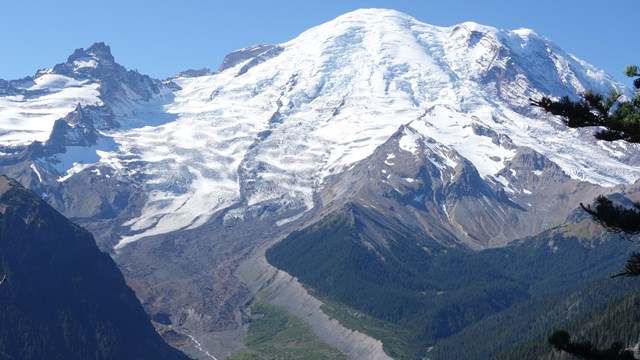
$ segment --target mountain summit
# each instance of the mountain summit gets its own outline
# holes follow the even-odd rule
[[[72,68],[75,70],[95,68],[99,66],[106,66],[104,67],[114,66],[116,63],[109,46],[102,42],[98,42],[86,49],[80,48],[75,50],[73,54],[69,56],[66,63],[58,64],[53,70],[58,73],[62,73],[67,72],[65,68]]]

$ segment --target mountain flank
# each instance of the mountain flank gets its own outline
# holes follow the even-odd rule
[[[0,258],[3,275],[6,279],[0,286],[0,359],[188,359],[185,355],[167,345],[155,331],[142,307],[110,256],[98,249],[91,234],[64,217],[30,191],[5,176],[0,176]]]

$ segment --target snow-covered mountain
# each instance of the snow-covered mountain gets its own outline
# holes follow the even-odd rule
[[[591,88],[601,92],[618,85],[602,72],[567,53],[531,30],[502,31],[469,22],[447,28],[430,26],[398,12],[383,10],[359,10],[312,29],[289,42],[279,45],[253,47],[230,54],[215,75],[175,78],[179,87],[167,102],[168,87],[136,72],[128,72],[114,62],[107,46],[98,43],[86,50],[77,49],[67,62],[23,80],[5,83],[1,106],[3,126],[2,145],[13,145],[45,140],[51,135],[54,121],[68,115],[78,104],[107,107],[100,129],[116,143],[112,148],[73,151],[54,159],[65,165],[55,166],[62,180],[91,163],[106,164],[116,170],[144,175],[149,197],[141,216],[130,221],[131,230],[138,233],[124,238],[122,244],[150,235],[200,225],[214,213],[237,203],[247,207],[270,201],[301,211],[313,207],[313,195],[329,175],[339,173],[371,154],[401,126],[407,125],[410,130],[404,150],[412,149],[411,141],[427,138],[456,151],[472,162],[482,177],[503,182],[506,189],[511,185],[496,175],[515,154],[513,150],[473,131],[477,126],[489,128],[520,146],[527,146],[545,155],[572,177],[607,186],[635,181],[640,171],[625,165],[623,149],[588,141],[575,142],[573,133],[564,131],[558,121],[530,108],[527,100],[546,94],[571,96]],[[35,168],[49,166],[36,159]],[[235,210],[228,216],[241,216],[242,210]],[[125,124],[114,130],[112,124]]]
[[[241,218],[248,207],[277,205],[279,211],[294,216],[315,206],[313,197],[329,178],[365,159],[401,127],[406,131],[398,151],[416,151],[420,142],[458,155],[446,158],[442,166],[455,167],[461,157],[471,162],[484,181],[500,184],[508,194],[516,191],[517,183],[499,174],[516,155],[516,146],[532,149],[559,166],[571,178],[605,186],[630,183],[640,176],[640,169],[625,162],[628,152],[624,145],[595,142],[588,135],[577,139],[574,131],[568,131],[556,120],[529,105],[529,100],[546,94],[574,96],[586,90],[607,91],[613,87],[622,88],[606,74],[563,50],[532,30],[505,31],[468,22],[450,27],[434,27],[395,11],[374,9],[355,11],[307,31],[285,44],[252,47],[229,54],[215,75],[177,77],[169,85],[117,66],[106,45],[99,43],[86,50],[76,50],[65,63],[37,73],[35,77],[4,83],[0,105],[3,146],[13,146],[60,136],[53,128],[54,122],[82,106],[102,109],[93,121],[102,136],[89,142],[67,141],[67,152],[33,159],[33,173],[52,172],[61,183],[80,171],[93,167],[98,178],[108,171],[140,182],[147,197],[140,214],[126,223],[130,231],[118,242],[120,246],[151,235],[200,226],[215,213],[233,207],[225,216],[229,219]],[[66,131],[68,140],[80,135]]]
[[[635,182],[640,176],[636,145],[595,141],[588,130],[568,130],[559,120],[530,105],[530,99],[545,95],[574,97],[590,88],[600,93],[624,87],[602,71],[568,53],[532,29],[502,30],[469,22],[449,27],[431,26],[394,10],[366,9],[349,13],[309,30],[287,43],[253,46],[229,54],[216,71],[187,71],[163,82],[119,66],[104,43],[75,51],[66,62],[37,72],[35,76],[13,81],[0,80],[0,169],[38,192],[59,210],[95,230],[103,248],[127,249],[127,245],[165,234],[194,234],[204,228],[228,229],[252,226],[286,233],[287,226],[315,220],[352,202],[448,244],[460,243],[473,248],[498,246],[564,222],[579,202]],[[200,248],[201,257],[183,266],[196,268],[210,254]],[[228,249],[242,236],[229,230]],[[247,239],[253,245],[269,239]],[[149,261],[128,257],[130,263]]]

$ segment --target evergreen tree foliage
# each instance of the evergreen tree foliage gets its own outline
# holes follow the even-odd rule
[[[544,234],[504,248],[475,251],[459,248],[446,248],[434,241],[400,227],[390,230],[388,247],[367,241],[363,228],[365,218],[384,219],[381,215],[375,215],[375,210],[353,205],[346,211],[327,215],[322,221],[293,233],[266,252],[266,258],[271,264],[295,277],[323,301],[325,313],[351,329],[360,331],[382,341],[384,349],[394,359],[416,359],[425,357],[442,360],[475,358],[483,359],[536,336],[541,336],[540,343],[569,316],[576,316],[601,307],[613,297],[626,295],[632,287],[621,289],[611,284],[607,277],[596,284],[590,283],[618,270],[616,265],[624,261],[633,244],[626,242],[611,241],[615,236],[599,229],[600,238],[577,238],[576,234],[586,233],[585,227],[598,229],[586,222],[550,230]],[[446,349],[438,349],[441,343],[455,336]],[[507,359],[534,359],[530,357],[508,357]],[[478,331],[471,334],[465,330],[471,327]],[[633,284],[632,279],[618,281]],[[558,245],[550,248],[550,242]],[[579,306],[571,305],[579,300]],[[505,312],[511,316],[501,316]]]
[[[569,333],[563,330],[560,330],[553,333],[549,338],[549,342],[556,350],[566,352],[583,359],[588,360],[634,360],[635,358],[632,351],[624,349],[624,345],[620,342],[614,342],[608,349],[602,350],[597,349],[591,342],[573,342]]]
[[[616,233],[621,233],[629,235],[635,235],[640,233],[640,202],[634,203],[632,208],[622,206],[614,204],[611,200],[603,196],[598,196],[595,201],[595,207],[593,208],[589,205],[580,204],[583,209],[592,216],[594,220],[604,227],[609,231]]]
[[[612,277],[623,276],[640,276],[640,253],[634,252],[627,261],[625,268],[619,273]]]
[[[532,100],[532,104],[561,117],[566,125],[573,128],[590,127],[599,127],[595,134],[596,139],[607,141],[622,140],[633,143],[640,143],[640,73],[637,65],[629,65],[624,73],[630,77],[634,77],[634,85],[636,89],[635,98],[628,100],[621,100],[622,94],[614,90],[606,96],[589,91],[583,94],[578,101],[574,101],[565,96],[558,101],[545,96],[539,100]],[[610,199],[600,195],[595,201],[595,206],[580,204],[583,209],[592,216],[594,220],[609,231],[630,236],[640,234],[640,202],[635,202],[632,208],[614,204]],[[568,332],[560,330],[555,332],[550,336],[549,341],[556,350],[563,351],[579,358],[590,360],[626,359],[634,359],[633,353],[623,349],[622,343],[614,342],[608,349],[602,350],[596,348],[591,342],[573,342]],[[634,252],[627,261],[625,268],[615,276],[640,276],[640,253]]]
[[[561,116],[565,124],[572,128],[590,127],[595,126],[601,128],[594,134],[597,139],[608,141],[623,140],[635,143],[640,143],[640,92],[632,99],[622,101],[622,93],[613,90],[606,96],[589,91],[583,94],[579,100],[575,101],[566,96],[556,100],[546,96],[538,100],[532,100],[532,104],[541,108],[555,115]],[[636,65],[629,65],[626,70],[626,75],[637,78],[633,81],[636,89],[640,89],[640,74]]]

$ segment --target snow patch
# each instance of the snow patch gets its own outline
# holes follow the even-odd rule
[[[42,177],[35,164],[33,162],[30,166],[30,167],[34,172],[37,176],[40,183],[41,182],[42,184],[43,180]]]
[[[419,121],[411,122],[410,127],[424,136],[431,138],[437,143],[441,144],[453,149],[462,156],[473,163],[480,174],[484,178],[494,175],[504,168],[504,161],[513,158],[515,151],[494,143],[490,137],[476,135],[473,131],[471,124],[477,120],[466,114],[461,113],[446,106],[434,106]],[[497,157],[501,161],[494,161]],[[445,160],[451,157],[446,155]]]
[[[98,63],[95,59],[87,57],[82,57],[84,58],[80,58],[76,59],[73,63],[74,67],[75,72],[76,71],[83,68],[93,68],[97,67]]]
[[[413,154],[417,154],[419,147],[419,142],[422,138],[417,133],[409,130],[405,130],[403,135],[399,141],[399,149],[409,152]]]
[[[389,161],[392,160],[395,158],[395,155],[391,153],[387,155],[387,157],[384,162],[386,165],[393,166],[394,164],[395,163]]]
[[[493,178],[503,185],[504,192],[505,191],[511,193],[515,193],[515,192],[512,188],[512,187],[511,183],[507,179],[502,176],[496,176]]]

